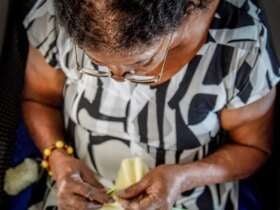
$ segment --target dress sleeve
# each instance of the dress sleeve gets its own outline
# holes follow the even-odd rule
[[[23,24],[27,33],[30,45],[35,48],[39,50],[39,51],[44,57],[47,63],[53,67],[58,69],[60,66],[58,56],[57,40],[58,34],[58,28],[55,14],[53,6],[51,3],[51,0],[38,0],[30,11],[25,18]]]
[[[269,42],[267,30],[264,25],[260,25],[259,35],[259,39],[256,43],[256,45],[251,51],[247,52],[245,58],[237,70],[235,74],[234,83],[228,101],[227,108],[239,108],[246,105],[254,102],[260,99],[269,93],[272,88],[277,85],[280,79],[280,67],[276,57],[271,47]]]

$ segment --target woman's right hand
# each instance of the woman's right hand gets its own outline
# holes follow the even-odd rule
[[[63,119],[60,107],[63,105],[63,89],[65,85],[66,77],[62,70],[55,69],[46,62],[43,55],[35,48],[30,45],[25,76],[23,96],[23,114],[25,122],[30,133],[39,149],[43,151],[47,147],[52,144],[54,139],[63,139],[64,135],[64,126]],[[50,158],[50,164],[54,179],[57,181],[58,193],[58,205],[61,210],[74,210],[95,209],[96,203],[101,204],[106,203],[109,199],[103,186],[98,183],[93,172],[81,161],[67,155],[62,150],[54,150]]]
[[[69,156],[62,151],[55,150],[50,158],[50,164],[54,179],[56,180],[57,190],[57,200],[58,206],[60,210],[80,210],[97,209],[101,207],[104,203],[112,202],[112,198],[107,195],[106,190],[96,179],[94,173],[87,167],[85,163],[80,160],[73,157]]]

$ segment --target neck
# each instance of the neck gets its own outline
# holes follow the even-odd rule
[[[207,41],[208,31],[210,26],[216,10],[218,6],[220,0],[212,0],[206,9],[195,11],[190,15],[185,17],[182,24],[176,32],[174,33],[171,48],[171,50],[169,51],[166,63],[166,67],[161,81],[156,85],[163,83],[168,80],[181,69],[187,63],[196,55],[198,51],[203,45]]]
[[[198,40],[197,35],[205,33],[209,28],[217,8],[220,1],[221,0],[210,0],[209,3],[205,9],[193,11],[190,15],[185,16],[179,29],[175,32],[172,47],[174,49],[181,46],[190,46],[190,44],[195,45],[200,41],[194,42],[194,41]]]

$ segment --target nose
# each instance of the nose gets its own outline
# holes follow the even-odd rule
[[[128,68],[124,66],[118,65],[119,66],[115,65],[110,65],[109,67],[112,73],[112,78],[119,81],[123,81],[124,79],[124,75],[129,72],[131,72],[131,69]]]
[[[113,78],[113,79],[121,82],[124,81],[124,77],[123,76],[115,75],[113,74],[111,78]]]

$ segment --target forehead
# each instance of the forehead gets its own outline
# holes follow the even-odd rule
[[[128,64],[142,60],[148,59],[152,57],[159,52],[164,44],[164,38],[161,38],[150,45],[148,46],[138,47],[134,49],[125,49],[116,51],[108,49],[97,50],[93,50],[85,49],[85,51],[89,57],[97,61],[108,64]]]

